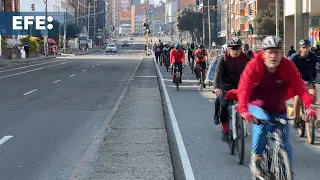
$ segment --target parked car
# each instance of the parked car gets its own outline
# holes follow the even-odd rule
[[[106,47],[106,53],[111,52],[117,52],[117,48],[116,44],[108,44]]]

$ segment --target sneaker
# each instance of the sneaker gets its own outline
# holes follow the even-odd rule
[[[216,125],[220,124],[220,120],[219,115],[214,115],[214,121],[215,125]]]
[[[258,177],[263,175],[263,173],[262,169],[260,165],[260,162],[257,156],[256,158],[255,155],[251,155],[251,161],[249,165],[249,166],[251,170],[251,174],[252,172],[253,176]]]

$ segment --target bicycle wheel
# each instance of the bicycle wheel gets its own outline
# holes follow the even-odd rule
[[[298,129],[298,134],[300,137],[304,137],[305,135],[305,125],[306,127],[305,120],[304,122],[300,116],[297,123],[298,123],[297,131]],[[302,115],[304,112],[304,108],[301,108]]]
[[[289,158],[287,152],[282,149],[279,149],[278,154],[278,161],[275,167],[278,168],[280,168],[278,172],[280,173],[278,174],[276,179],[283,180],[292,180],[292,172],[290,163]]]
[[[233,139],[232,126],[232,110],[231,106],[228,107],[229,117],[229,122],[228,124],[229,128],[228,141],[227,141],[229,148],[230,155],[234,155],[235,145],[235,140]]]
[[[176,88],[179,92],[180,77],[180,72],[176,72],[175,82],[176,86]]]
[[[204,90],[203,89],[203,80],[202,75],[202,71],[201,69],[199,75],[200,73],[200,91]]]
[[[236,153],[237,159],[238,164],[243,164],[244,154],[244,150],[245,142],[244,144],[245,139],[244,134],[244,123],[242,118],[240,117],[239,116],[237,112],[236,119],[236,124],[237,138],[235,144]]]
[[[194,61],[192,60],[191,65],[191,69],[193,75],[194,73]]]
[[[315,136],[315,121],[311,121],[313,122],[306,122],[305,125],[305,130],[307,137],[308,143],[310,144],[314,144]]]

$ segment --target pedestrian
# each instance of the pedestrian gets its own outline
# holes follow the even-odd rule
[[[24,49],[26,53],[26,58],[29,58],[29,45],[30,47],[29,42],[25,42],[24,47]]]
[[[288,53],[287,58],[290,58],[292,54],[296,53],[295,49],[294,51],[294,46],[291,46],[291,47]]]

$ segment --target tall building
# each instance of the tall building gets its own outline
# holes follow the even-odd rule
[[[89,37],[91,37],[95,43],[96,44],[102,43],[103,42],[102,40],[105,36],[106,29],[105,16],[106,1],[104,0],[89,0],[90,6],[90,14],[97,13],[96,15],[91,15],[90,18],[90,24]]]
[[[2,7],[2,11],[7,12],[19,12],[20,10],[20,0],[10,0],[12,1],[4,0],[0,0],[2,1],[1,3]]]
[[[284,0],[284,30],[285,52],[289,52],[290,46],[294,46],[296,49],[299,47],[298,42],[301,39],[309,39],[313,46],[320,44],[319,40],[320,18],[319,14],[320,2],[319,0]]]
[[[88,4],[87,0],[76,0],[75,3],[75,18],[81,17],[87,15],[88,13]],[[85,30],[87,26],[87,18],[85,17],[82,18],[80,18],[76,20],[76,21],[79,26],[84,28]]]
[[[150,12],[150,11],[152,7],[147,1],[146,3],[134,5],[131,6],[131,24],[132,32],[135,33],[143,32],[143,26],[140,25],[145,22],[146,16],[146,12]]]

